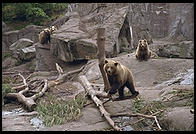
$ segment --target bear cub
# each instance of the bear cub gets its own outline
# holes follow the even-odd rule
[[[146,60],[150,59],[151,55],[151,50],[150,52],[149,47],[146,39],[142,40],[139,40],[138,46],[136,50],[136,56],[137,60],[142,61],[143,60],[148,61]]]
[[[109,92],[110,96],[111,94],[115,94],[117,91],[118,89],[119,97],[120,100],[124,98],[124,90],[125,86],[129,89],[133,96],[136,97],[139,93],[139,92],[135,90],[135,88],[134,79],[132,74],[130,70],[126,67],[120,63],[116,61],[112,60],[105,59],[104,70],[106,72],[107,76],[108,79],[111,87],[111,90]]]

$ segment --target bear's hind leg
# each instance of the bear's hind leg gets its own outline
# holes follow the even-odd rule
[[[132,95],[136,96],[140,93],[139,92],[135,90],[135,86],[133,85],[134,84],[127,81],[126,83],[126,87],[129,89],[132,94]]]

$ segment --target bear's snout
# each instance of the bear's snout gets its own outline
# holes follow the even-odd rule
[[[112,71],[109,67],[107,70],[107,73],[110,75],[112,75]]]

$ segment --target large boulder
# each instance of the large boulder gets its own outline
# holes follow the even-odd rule
[[[103,16],[103,14],[97,14],[93,13],[82,17],[81,18],[77,12],[73,12],[70,16],[69,20],[56,31],[51,37],[51,53],[59,58],[64,61],[68,62],[76,60],[89,59],[95,58],[97,54],[96,37],[96,30],[99,25],[100,18],[98,18]],[[123,23],[126,16],[126,13],[127,7],[114,11],[118,14],[116,14],[110,11],[103,17],[108,18],[104,23],[104,26],[106,30],[105,34],[106,38],[105,45],[106,56],[111,57],[120,52],[118,44],[118,35],[122,26]]]
[[[188,107],[174,107],[176,108],[171,108],[166,111],[168,112],[165,112],[164,117],[164,123],[161,124],[165,127],[166,130],[179,131],[193,131],[194,129],[194,113],[193,115],[190,111],[190,108]]]
[[[13,54],[12,56],[16,58],[21,61],[22,64],[25,61],[29,61],[33,59],[34,57],[35,59],[35,47],[33,45],[33,41],[29,39],[23,38],[20,39],[11,45],[9,48],[12,52]]]
[[[84,14],[80,15],[80,11],[76,12],[69,13],[69,20],[59,27],[59,28],[51,37],[51,53],[60,59],[64,61],[69,62],[76,60],[89,59],[95,58],[97,54],[96,33],[97,28],[101,26],[105,28],[105,51],[106,57],[113,57],[121,52],[128,51],[134,49],[133,42],[130,38],[132,33],[130,30],[130,25],[129,20],[127,14],[129,9],[127,5],[126,7],[115,8],[111,8],[100,10],[99,9],[99,13],[91,11],[84,15]],[[147,33],[142,33],[141,29],[142,36]],[[141,35],[138,32],[137,35]],[[80,5],[83,6],[85,5]]]
[[[27,47],[17,50],[18,58],[23,61],[29,61],[35,58],[36,57],[36,53],[35,46],[31,46]]]
[[[162,41],[156,41],[153,43],[154,44],[150,46],[151,50],[155,52],[158,56],[162,57],[175,58],[182,58],[193,59],[194,57],[194,45],[193,41],[183,41],[178,43],[176,42],[177,43]]]
[[[16,50],[31,46],[32,46],[33,42],[32,40],[24,38],[22,38],[18,40],[12,44],[9,48],[11,51],[16,51]]]
[[[35,70],[38,71],[47,71],[56,70],[56,63],[58,63],[61,67],[65,66],[63,62],[63,61],[60,60],[55,57],[56,56],[51,55],[50,50],[50,45],[45,45],[41,44],[38,42],[34,44],[36,51],[36,66]]]

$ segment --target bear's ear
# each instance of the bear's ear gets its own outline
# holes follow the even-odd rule
[[[145,38],[144,40],[145,44],[147,41]]]
[[[139,43],[142,43],[142,40],[139,40]]]
[[[118,64],[118,62],[115,62],[114,65],[117,66]]]
[[[107,62],[109,61],[105,59],[105,64],[109,63]]]

